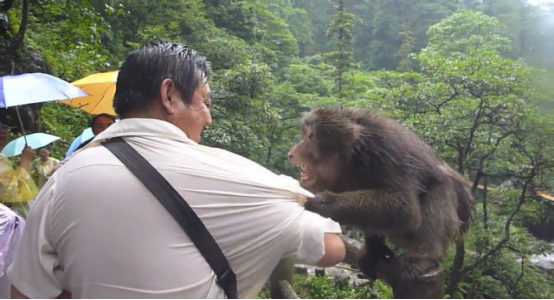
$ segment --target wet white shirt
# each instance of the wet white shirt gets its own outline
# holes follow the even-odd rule
[[[15,287],[30,298],[54,298],[65,289],[75,298],[224,298],[225,294],[216,283],[216,276],[200,253],[178,224],[158,201],[116,157],[99,143],[107,138],[122,136],[163,175],[191,206],[220,246],[237,276],[239,298],[252,298],[256,296],[281,258],[293,254],[301,262],[314,265],[324,254],[324,232],[341,232],[339,224],[304,210],[297,200],[312,195],[299,186],[297,181],[285,176],[279,176],[247,159],[223,150],[200,145],[192,141],[178,128],[164,121],[149,119],[125,119],[112,125],[59,169],[41,190],[30,211],[20,246],[8,274]]]

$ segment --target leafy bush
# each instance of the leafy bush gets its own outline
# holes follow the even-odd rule
[[[300,298],[307,299],[392,299],[392,292],[390,288],[380,281],[376,281],[371,288],[371,285],[357,286],[349,285],[347,281],[332,278],[328,276],[324,277],[309,275],[295,275],[293,279],[293,287]],[[256,298],[260,299],[269,299],[270,297],[269,289],[265,287]]]

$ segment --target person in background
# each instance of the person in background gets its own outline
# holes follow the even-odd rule
[[[102,113],[93,117],[90,122],[90,126],[94,135],[93,137],[88,140],[85,141],[74,150],[76,151],[82,148],[88,144],[91,141],[99,134],[115,123],[116,119],[115,117],[109,114],[103,113]]]
[[[51,173],[54,168],[60,161],[57,159],[50,157],[50,152],[47,147],[43,147],[38,149],[38,153],[39,157],[32,161],[31,166],[30,164],[29,172],[33,178],[39,190],[42,188],[48,179]]]
[[[72,156],[75,153],[79,150],[84,147],[94,139],[94,137],[101,133],[115,123],[116,119],[113,115],[102,113],[93,117],[90,122],[90,126],[93,133],[93,137],[83,142],[76,148],[72,151],[68,151],[65,158],[55,166],[52,170],[51,175],[53,174],[67,162]]]
[[[25,220],[8,207],[0,203],[0,280],[0,299],[9,299],[10,297],[11,283],[8,277],[7,272],[14,258],[15,252],[24,230]]]
[[[20,216],[25,219],[30,208],[32,201],[38,193],[38,188],[30,175],[27,171],[36,152],[26,145],[22,152],[18,166],[14,170],[13,163],[4,155],[0,153],[0,202],[10,208]],[[0,152],[7,144],[9,139],[10,131],[5,116],[0,115]]]
[[[311,194],[301,188],[297,180],[282,177],[248,159],[225,150],[200,145],[201,133],[212,122],[210,108],[212,104],[206,61],[193,50],[182,44],[169,42],[153,42],[133,51],[121,66],[117,80],[114,107],[121,119],[99,135],[75,155],[50,178],[33,204],[20,245],[8,274],[12,284],[12,298],[151,298],[210,299],[225,298],[225,293],[218,284],[216,275],[189,237],[152,193],[101,143],[120,136],[154,167],[193,209],[218,244],[237,277],[238,299],[255,298],[269,278],[272,271],[283,257],[294,257],[297,262],[325,267],[335,265],[344,259],[345,251],[339,223],[308,211],[299,203]]]

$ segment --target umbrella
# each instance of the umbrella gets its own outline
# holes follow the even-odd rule
[[[71,153],[75,151],[83,142],[85,142],[94,137],[94,134],[91,127],[88,127],[73,141],[66,153],[66,157],[69,157]]]
[[[95,114],[106,113],[112,115],[116,115],[116,114],[113,108],[113,100],[115,93],[117,77],[118,77],[118,71],[110,71],[112,72],[96,73],[73,82],[72,84],[86,91],[90,96],[80,98],[72,100],[62,100],[61,102],[80,109],[91,114]]]
[[[32,149],[36,149],[47,145],[61,138],[59,137],[44,133],[35,133],[26,135],[26,142],[24,136],[18,138],[13,140],[5,146],[1,153],[7,157],[15,156],[21,154],[26,144],[28,144]]]
[[[87,96],[87,93],[75,86],[61,79],[48,74],[40,73],[27,73],[25,74],[4,76],[0,78],[0,108],[16,106],[36,103]]]
[[[62,99],[68,99],[86,96],[89,95],[82,90],[63,80],[48,74],[42,73],[28,73],[17,75],[9,75],[0,77],[0,108],[15,106],[22,132],[24,132],[23,124],[19,113],[18,106],[23,105],[50,101]],[[27,138],[23,136],[24,141]]]

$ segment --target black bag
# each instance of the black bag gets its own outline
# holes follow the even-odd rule
[[[188,204],[181,196],[153,166],[149,163],[132,147],[120,137],[116,137],[102,143],[110,151],[140,180],[161,203],[180,225],[201,253],[210,266],[214,271],[217,277],[217,283],[224,291],[228,299],[238,299],[236,276],[229,265],[227,260],[218,245],[199,218]]]

